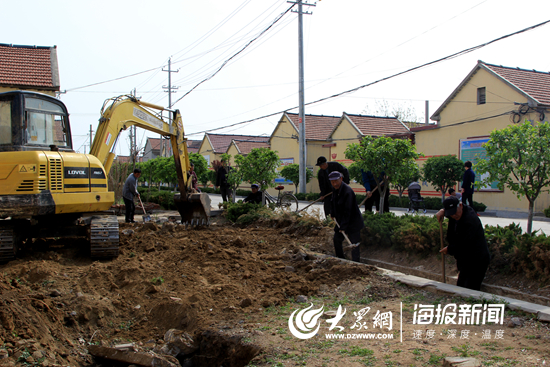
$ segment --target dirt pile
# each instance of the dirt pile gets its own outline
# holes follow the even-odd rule
[[[237,348],[241,340],[251,334],[244,325],[247,315],[261,314],[267,307],[285,304],[288,300],[301,295],[315,295],[321,286],[338,286],[346,281],[377,276],[372,268],[344,265],[332,259],[317,259],[309,252],[329,244],[331,231],[321,227],[288,226],[277,228],[263,226],[244,228],[216,225],[205,228],[190,229],[171,223],[161,225],[149,224],[122,224],[120,232],[120,256],[112,261],[91,261],[85,251],[86,245],[84,241],[35,241],[33,249],[19,255],[19,259],[0,266],[0,360],[0,364],[9,365],[18,361],[33,365],[91,365],[95,363],[88,351],[89,345],[112,346],[129,342],[144,350],[157,350],[166,344],[165,334],[170,328],[188,333],[197,345],[210,351]],[[259,352],[258,348],[251,348],[230,365],[241,365]],[[218,355],[215,363],[228,360],[228,356]],[[211,360],[202,365],[215,365]]]

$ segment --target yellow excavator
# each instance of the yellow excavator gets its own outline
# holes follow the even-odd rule
[[[69,116],[66,106],[60,100],[44,94],[26,91],[11,91],[0,94],[0,263],[13,259],[24,242],[36,238],[85,237],[89,240],[91,258],[110,258],[118,256],[119,238],[119,229],[116,215],[109,210],[114,202],[114,192],[108,191],[108,175],[115,156],[114,149],[121,131],[133,125],[162,135],[170,140],[178,178],[179,194],[175,194],[175,201],[183,223],[209,224],[210,200],[206,194],[192,192],[187,174],[190,164],[181,116],[178,110],[170,110],[138,99],[132,96],[121,96],[105,101],[90,154],[77,153],[73,150]]]

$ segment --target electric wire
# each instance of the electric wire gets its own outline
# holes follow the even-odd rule
[[[343,95],[355,92],[362,89],[396,77],[402,75],[409,73],[434,64],[456,58],[477,50],[499,41],[537,28],[550,23],[550,20],[548,20],[509,34],[505,35],[484,43],[460,51],[438,59],[419,65],[391,75],[366,84],[344,91],[303,104],[309,106],[320,102],[339,97]],[[299,106],[297,106],[280,111],[259,117],[239,122],[225,126],[202,131],[200,132],[189,134],[188,135],[202,134],[203,133],[220,130],[231,127],[255,121],[296,109]]]
[[[290,6],[285,12],[281,13],[274,21],[274,22],[265,29],[257,36],[246,44],[243,48],[226,60],[223,63],[214,73],[200,82],[187,92],[181,97],[172,104],[174,105],[180,101],[198,87],[205,82],[209,80],[217,74],[234,58],[242,52],[255,41],[264,34],[270,29],[285,15],[291,10],[294,5]]]

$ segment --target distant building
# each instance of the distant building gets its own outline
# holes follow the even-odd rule
[[[38,92],[54,96],[60,91],[60,84],[56,46],[51,47],[35,46],[29,46],[5,44],[0,44],[0,92],[5,92],[15,90],[25,90]]]
[[[201,143],[202,145],[202,140],[189,140],[187,141],[188,153],[198,153],[200,148]]]
[[[221,160],[222,154],[228,153],[228,150],[234,140],[242,142],[267,142],[270,137],[247,135],[234,135],[214,134],[206,133],[202,141],[198,152],[205,157],[209,165],[215,160]]]
[[[421,165],[430,157],[444,155],[454,155],[463,161],[471,160],[473,164],[484,156],[485,150],[482,144],[489,140],[491,131],[503,129],[510,125],[524,121],[539,122],[549,121],[550,111],[550,73],[489,64],[479,60],[474,67],[430,118],[438,123],[427,127],[414,128],[417,150],[426,156],[418,160]],[[473,197],[474,201],[481,202],[488,206],[487,210],[494,210],[505,215],[505,211],[528,213],[528,202],[525,198],[519,199],[509,188],[501,192],[494,183],[489,187],[481,189],[478,184]],[[535,202],[535,212],[541,212],[550,206],[550,195],[543,192]],[[422,190],[423,195],[440,197],[441,193],[429,186]],[[476,181],[480,178],[476,173]]]

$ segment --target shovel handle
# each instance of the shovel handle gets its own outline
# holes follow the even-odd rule
[[[147,214],[143,205],[142,200],[141,202],[141,198],[139,195],[138,198],[142,207],[142,209],[145,215]]]
[[[443,279],[443,283],[446,283],[446,278],[445,259],[445,254],[443,253],[441,253],[442,265],[442,271]],[[442,222],[439,222],[440,230],[440,239],[441,245],[440,243],[440,248],[443,249],[444,247],[443,233]]]
[[[353,246],[353,245],[349,239],[347,235],[344,231],[341,231],[341,232],[344,236],[349,246]],[[340,226],[337,221],[336,218],[332,218],[333,220],[340,229]]]
[[[331,192],[327,194],[323,196],[322,196],[305,207],[297,211],[298,212],[300,212],[306,209],[315,203],[321,200],[325,200],[324,199],[332,194],[332,192]]]
[[[368,198],[369,197],[365,197],[362,202],[358,205],[360,207],[365,203]],[[378,189],[378,186],[377,186],[370,192],[373,193]]]

